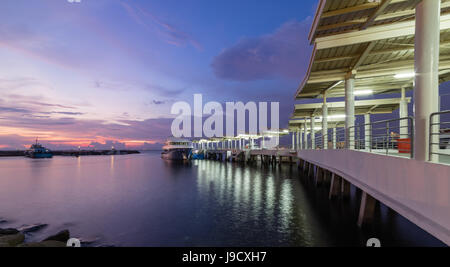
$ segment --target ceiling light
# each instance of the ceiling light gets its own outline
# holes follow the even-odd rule
[[[363,95],[369,95],[373,94],[373,90],[360,90],[358,91],[354,91],[354,95],[358,95],[356,96]]]
[[[398,79],[402,79],[415,77],[415,73],[413,72],[409,72],[411,73],[400,73],[395,75],[394,78]]]
[[[331,115],[327,117],[330,119],[335,119],[344,118],[347,116],[344,114],[337,114],[335,115]]]

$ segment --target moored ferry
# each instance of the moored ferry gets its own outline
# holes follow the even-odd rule
[[[31,145],[29,149],[26,152],[25,150],[25,155],[26,157],[35,158],[52,158],[53,156],[53,155],[52,151],[39,144],[37,139],[36,138],[36,143]]]
[[[186,160],[190,158],[192,151],[193,147],[191,141],[185,139],[175,138],[169,138],[166,142],[162,152],[161,154],[161,158],[169,160]]]

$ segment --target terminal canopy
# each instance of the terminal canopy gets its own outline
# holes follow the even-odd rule
[[[386,114],[391,113],[400,107],[401,98],[389,98],[387,99],[363,100],[355,101],[355,115],[374,114]],[[308,118],[312,116],[321,116],[323,104],[321,103],[314,103],[312,104],[299,104],[295,105],[294,113],[291,119],[295,119]],[[335,118],[345,118],[345,102],[327,102],[328,110],[329,115],[328,120],[331,121]],[[407,103],[411,103],[411,98],[406,98]]]
[[[344,80],[348,77],[355,77],[355,94],[377,94],[398,92],[401,88],[412,89],[414,77],[414,61],[415,7],[421,1],[415,0],[382,0],[378,1],[356,0],[320,0],[309,36],[309,40],[314,46],[313,51],[307,72],[295,95],[296,99],[313,98],[321,98],[325,92],[327,97],[344,97]],[[450,0],[441,0],[441,7],[442,12],[440,18],[441,36],[439,76],[441,82],[450,80]]]
[[[289,121],[289,128],[290,132],[303,131],[301,130],[305,129],[305,125],[306,123],[306,128],[309,133],[311,130],[310,124],[309,120],[303,119],[294,119]],[[341,118],[336,118],[328,122],[328,128],[341,128],[345,127],[345,125],[344,118],[340,119]],[[316,125],[314,129],[316,132],[322,130],[322,126],[320,124]]]

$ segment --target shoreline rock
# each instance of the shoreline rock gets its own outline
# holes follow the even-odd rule
[[[24,226],[18,229],[11,228],[3,229],[0,228],[0,247],[66,247],[67,242],[70,238],[70,231],[66,229],[59,232],[46,238],[42,241],[38,242],[25,242],[25,235],[26,233],[38,231],[47,226],[47,224],[36,224],[38,225]]]
[[[0,247],[14,247],[19,245],[23,243],[25,239],[25,235],[22,233],[16,233],[18,234],[6,235],[0,236]]]
[[[65,229],[67,230],[63,230],[54,235],[48,237],[41,242],[50,241],[57,241],[67,243],[67,242],[70,238],[70,234],[69,230]]]
[[[37,231],[41,230],[49,225],[45,224],[34,224],[32,225],[24,225],[18,228],[19,231],[25,233],[37,232]]]
[[[16,229],[12,228],[8,228],[6,229],[0,229],[0,236],[9,235],[13,235],[18,233],[21,232]]]

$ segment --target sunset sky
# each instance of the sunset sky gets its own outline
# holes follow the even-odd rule
[[[228,101],[280,101],[280,127],[286,127],[295,102],[293,96],[306,71],[311,53],[307,37],[316,8],[317,0],[287,1],[263,0],[83,0],[79,3],[71,3],[66,0],[1,0],[0,8],[0,149],[23,149],[38,137],[43,144],[52,148],[94,147],[98,148],[123,147],[158,148],[170,134],[170,126],[174,117],[169,111],[175,101],[193,101],[193,94],[203,94],[203,100],[224,103]]]
[[[1,0],[0,8],[0,149],[22,149],[37,137],[45,144],[53,148],[108,144],[119,142],[137,146],[161,143],[169,134],[173,116],[169,114],[171,105],[178,100],[193,101],[193,93],[202,93],[205,101],[281,101],[282,124],[286,124],[294,103],[293,95],[304,73],[310,54],[310,48],[306,39],[317,0],[285,1],[281,4],[274,0],[182,0],[159,1],[137,0],[83,0],[79,3],[70,3],[66,0]]]

